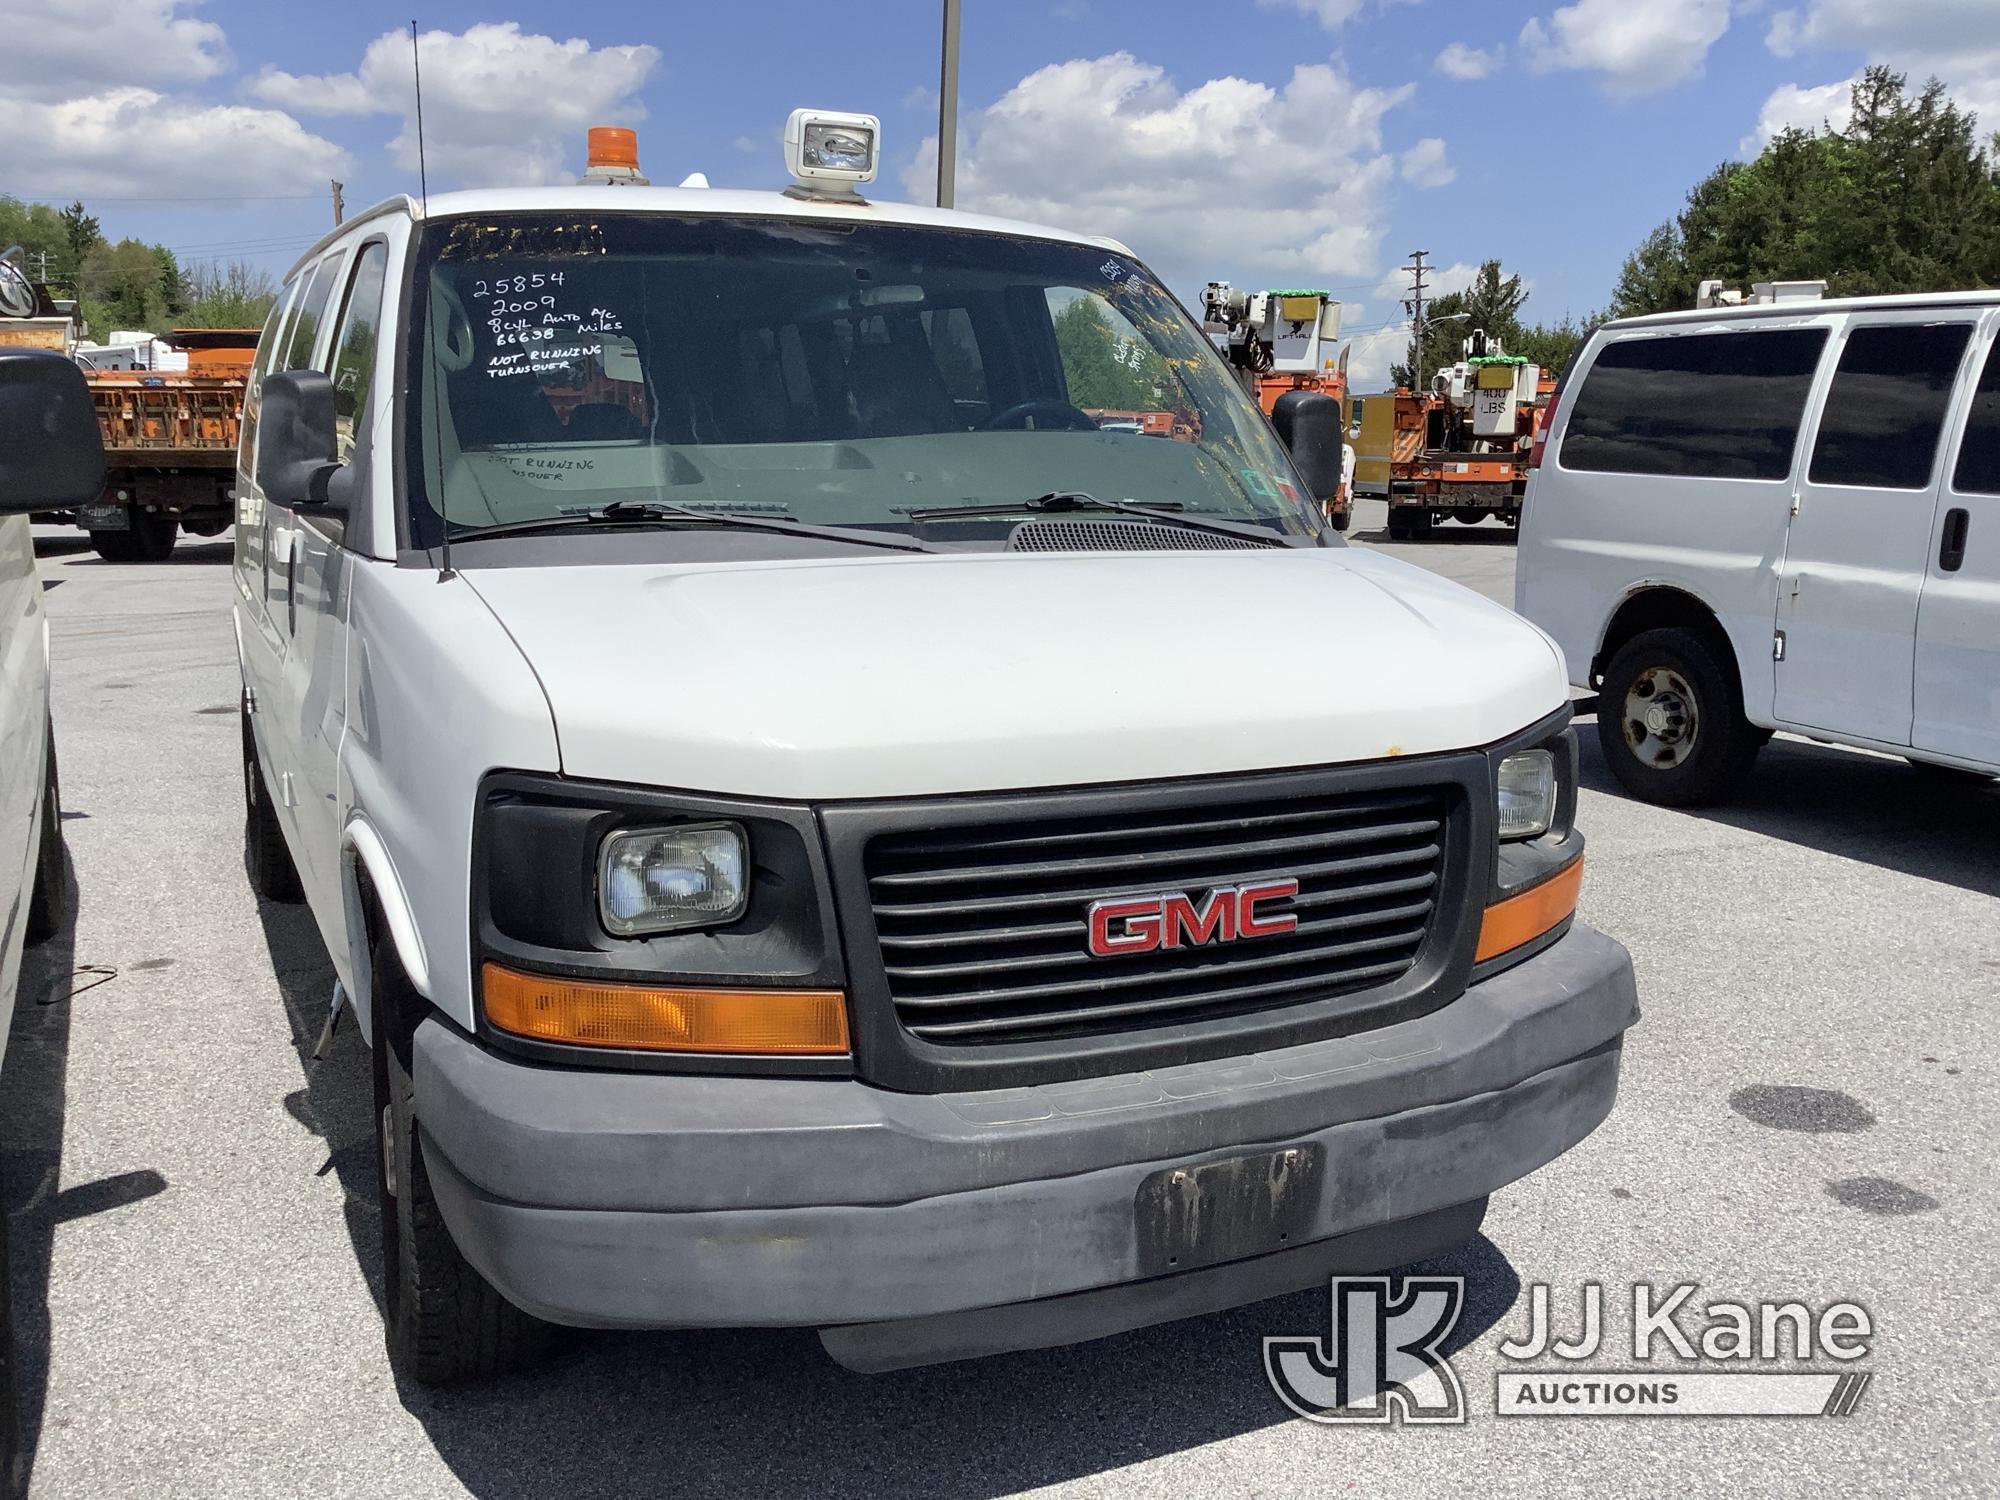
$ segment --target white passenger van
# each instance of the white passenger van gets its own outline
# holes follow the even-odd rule
[[[790,194],[590,185],[391,200],[347,222],[298,262],[265,334],[244,422],[235,572],[252,870],[266,896],[305,895],[375,1059],[390,1354],[425,1382],[487,1373],[522,1359],[544,1325],[785,1325],[815,1328],[842,1362],[865,1370],[1092,1337],[1426,1256],[1475,1232],[1488,1195],[1582,1140],[1610,1110],[1635,992],[1625,950],[1572,918],[1582,870],[1567,689],[1554,647],[1504,608],[1327,532],[1287,453],[1186,312],[1122,244],[969,214],[867,202],[805,169],[872,177],[874,122],[804,119],[793,132]],[[1106,358],[1153,371],[1188,440],[1103,429],[1079,407]]]
[[[1901,755],[1927,771],[1974,780],[2000,776],[2000,293],[1764,302],[1623,320],[1599,328],[1566,374],[1537,452],[1520,541],[1515,605],[1562,646],[1574,685],[1599,691],[1598,732],[1608,766],[1634,795],[1663,804],[1698,804],[1727,796],[1775,729]]]

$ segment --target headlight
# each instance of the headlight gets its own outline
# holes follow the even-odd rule
[[[1545,749],[1531,749],[1508,755],[1500,763],[1497,780],[1499,837],[1503,840],[1531,839],[1550,831],[1556,813],[1558,790],[1553,753]]]
[[[598,901],[603,927],[614,936],[628,937],[723,925],[740,918],[748,905],[747,841],[741,828],[730,822],[618,831],[605,839],[599,861]]]

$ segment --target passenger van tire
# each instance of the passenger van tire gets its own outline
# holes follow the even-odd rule
[[[61,808],[55,743],[51,724],[48,732],[41,828],[34,879],[27,909],[24,936],[28,944],[42,943],[57,934],[66,912],[65,852],[61,823]]]
[[[1642,631],[1617,650],[1604,673],[1596,718],[1604,761],[1627,791],[1641,800],[1665,806],[1700,806],[1723,799],[1746,778],[1765,739],[1745,718],[1734,681],[1703,637],[1681,627]]]
[[[545,1357],[553,1342],[553,1328],[507,1301],[465,1258],[453,1240],[429,1182],[409,1065],[409,1038],[423,1003],[411,988],[389,938],[380,935],[373,944],[370,987],[375,1007],[375,1113],[383,1243],[385,1340],[396,1373],[426,1386],[492,1377],[530,1367]]]
[[[129,530],[93,530],[88,533],[92,548],[106,561],[125,563],[162,562],[171,555],[179,529],[178,522],[170,517],[159,517],[134,511]]]
[[[246,854],[253,888],[259,896],[275,902],[294,903],[302,899],[303,893],[297,869],[284,837],[261,770],[246,701],[240,707],[243,765],[246,801]]]

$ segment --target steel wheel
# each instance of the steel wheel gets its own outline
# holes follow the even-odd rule
[[[1635,759],[1648,766],[1666,770],[1677,768],[1693,753],[1701,726],[1697,697],[1684,676],[1672,667],[1656,666],[1642,671],[1632,681],[1625,696],[1622,725],[1626,743]]]

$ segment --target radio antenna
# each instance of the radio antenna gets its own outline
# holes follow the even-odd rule
[[[438,488],[436,504],[441,524],[439,583],[454,577],[450,559],[450,535],[445,493],[446,481],[438,406],[444,398],[443,373],[437,355],[436,307],[428,286],[425,291],[426,352],[431,376],[430,424],[433,450],[436,454]],[[420,53],[417,21],[413,18],[410,23],[415,91],[415,120],[419,166],[424,240],[429,241],[427,171],[424,141]],[[435,256],[427,270],[427,278],[435,280]]]

